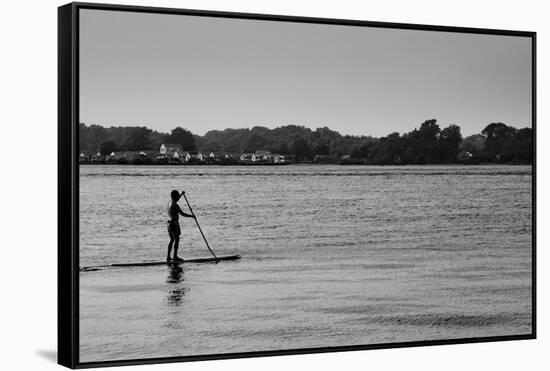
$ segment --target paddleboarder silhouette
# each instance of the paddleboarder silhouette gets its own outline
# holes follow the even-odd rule
[[[181,197],[186,192],[182,191],[181,194],[176,190],[171,191],[171,200],[169,204],[167,209],[169,218],[170,218],[167,222],[167,228],[170,239],[168,246],[167,257],[166,261],[175,261],[180,262],[184,260],[180,258],[179,259],[178,254],[179,242],[181,233],[181,229],[179,223],[179,215],[191,218],[195,218],[194,215],[183,212],[180,207],[177,203]],[[172,247],[174,251],[172,259],[171,255]]]

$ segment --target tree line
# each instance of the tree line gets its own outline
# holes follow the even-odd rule
[[[195,135],[185,128],[177,127],[169,133],[161,133],[142,126],[130,127],[106,127],[95,125],[80,124],[79,137],[79,151],[100,152],[105,155],[118,151],[158,150],[162,143],[173,143],[180,144],[184,150],[235,154],[260,150],[264,150],[283,155],[291,155],[298,161],[311,161],[321,158],[344,158],[351,163],[385,164],[418,164],[455,162],[459,152],[466,151],[472,154],[474,159],[480,162],[504,162],[531,163],[533,159],[533,132],[531,128],[516,129],[503,123],[490,123],[480,133],[463,138],[460,127],[452,124],[441,129],[436,119],[425,120],[418,128],[403,134],[395,132],[383,137],[343,135],[326,127],[318,128],[314,130],[298,125],[288,125],[271,129],[259,126],[248,129],[230,129],[209,131],[203,136]]]
[[[162,143],[177,143],[183,146],[187,150],[191,151],[196,149],[195,142],[195,137],[189,130],[179,127],[172,130],[170,134],[158,132],[143,126],[125,127],[104,127],[100,125],[92,125],[88,126],[84,123],[80,123],[79,128],[79,150],[87,152],[99,152],[104,156],[116,151],[134,151],[159,149]]]

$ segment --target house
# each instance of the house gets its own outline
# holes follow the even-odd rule
[[[252,156],[251,160],[254,162],[264,161],[268,161],[271,162],[272,156],[272,154],[268,151],[256,151]]]
[[[197,159],[202,162],[205,161],[206,161],[207,158],[208,157],[201,152],[198,152],[198,154],[196,156]]]
[[[128,152],[124,153],[119,153],[111,152],[109,156],[107,156],[106,161],[112,163],[126,164],[127,162],[127,156]]]
[[[243,161],[252,161],[252,158],[253,154],[251,153],[242,153],[240,156],[240,160]]]
[[[285,157],[286,156],[275,154],[273,157],[273,162],[276,163],[284,163],[286,162]]]
[[[457,156],[457,160],[460,162],[469,162],[473,160],[473,156],[470,152],[466,151],[461,151]]]
[[[178,155],[181,162],[190,163],[194,163],[199,162],[198,157],[198,153],[194,151],[185,151],[181,152],[178,152]]]
[[[281,155],[272,153],[269,151],[264,151],[260,150],[253,153],[242,153],[239,158],[243,162],[268,163],[288,163],[288,156]],[[227,160],[232,158],[231,154],[226,154],[225,157]]]
[[[180,154],[183,150],[181,144],[165,143],[167,144],[162,143],[160,147],[160,151],[159,149],[161,155],[173,155],[174,152],[179,152]]]
[[[90,155],[87,155],[82,152],[81,154],[80,152],[79,158],[79,162],[81,163],[85,163],[90,161],[91,157]]]
[[[90,157],[91,161],[94,162],[104,162],[105,160],[105,156],[104,156],[99,152],[95,153],[97,154],[92,154]]]
[[[238,156],[234,156],[233,154],[225,152],[226,153],[220,153],[219,156],[218,161],[221,163],[227,164],[231,163],[235,163],[235,159],[239,159],[239,157]]]
[[[149,164],[153,162],[153,159],[157,151],[147,150],[143,150],[139,151],[127,151],[121,156],[124,158],[129,162],[127,163],[136,164]]]

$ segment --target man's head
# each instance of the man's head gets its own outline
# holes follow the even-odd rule
[[[177,201],[178,201],[180,197],[180,193],[176,190],[172,190],[174,191],[171,191],[171,196],[172,200]]]

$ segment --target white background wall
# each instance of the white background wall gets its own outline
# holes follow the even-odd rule
[[[57,6],[64,2],[53,0],[3,1],[1,10],[0,107],[0,165],[0,232],[0,299],[0,368],[7,370],[46,370],[55,368],[56,328],[56,80],[56,31]],[[547,241],[549,195],[547,191],[549,177],[546,165],[550,154],[544,142],[549,130],[546,92],[550,85],[548,74],[550,24],[543,1],[423,0],[347,1],[253,0],[154,1],[137,0],[119,2],[129,4],[339,18],[538,31],[538,155],[538,230],[538,280],[539,340],[476,344],[309,355],[131,367],[127,369],[185,370],[270,370],[310,368],[320,370],[342,369],[439,370],[494,369],[498,370],[541,369],[550,347],[548,317],[548,287],[549,275],[544,269],[548,264]]]

